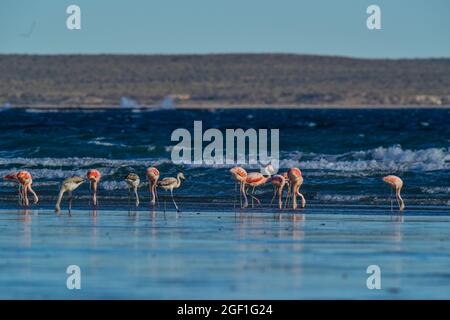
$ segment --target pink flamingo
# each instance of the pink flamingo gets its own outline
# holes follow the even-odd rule
[[[86,175],[88,180],[89,180],[90,185],[90,189],[92,192],[92,200],[94,208],[96,205],[97,207],[97,186],[101,178],[101,174],[98,170],[94,169],[89,169]]]
[[[303,183],[303,179],[302,174],[300,169],[293,167],[295,168],[290,168],[287,173],[289,179],[290,185],[288,198],[290,194],[292,194],[293,204],[293,209],[297,209],[297,196],[301,197],[301,207],[304,208],[306,204],[306,201],[304,197],[299,191],[300,188]]]
[[[231,177],[235,180],[236,184],[240,184],[240,191],[239,189],[240,197],[240,205],[241,209],[243,207],[242,200],[242,195],[245,194],[245,184],[247,176],[248,175],[246,170],[241,167],[234,167],[230,169]],[[245,196],[245,202],[244,207],[248,207],[248,203],[246,197]]]
[[[185,180],[186,179],[183,173],[179,172],[176,177],[169,177],[163,178],[160,182],[159,180],[158,186],[162,188],[164,190],[168,191],[170,190],[172,200],[177,212],[181,212],[174,199],[173,194],[173,189],[178,189],[181,185],[181,180]]]
[[[258,204],[260,204],[260,200],[254,196],[255,188],[259,186],[263,185],[267,182],[270,181],[271,175],[274,171],[274,168],[270,164],[264,168],[267,176],[264,175],[260,172],[252,172],[247,175],[245,182],[245,184],[249,186],[249,187],[245,193],[244,194],[246,204],[247,202],[247,195],[248,191],[252,186],[252,191],[250,195],[252,198],[252,209],[254,205],[254,200],[256,200]],[[248,206],[244,206],[244,208],[246,207]]]
[[[72,192],[76,189],[83,183],[86,181],[82,177],[76,176],[71,176],[73,177],[66,178],[62,183],[55,207],[55,212],[58,213],[61,211],[60,205],[65,192],[69,192],[69,214],[71,213],[71,209],[73,197]]]
[[[153,205],[155,205],[157,198],[157,182],[160,176],[160,173],[156,167],[150,167],[146,170],[146,174],[148,179],[150,183],[149,186],[149,190],[152,196],[151,203]]]
[[[11,181],[18,183],[19,187],[19,203],[22,205],[29,206],[29,202],[27,192],[28,194],[28,190],[31,192],[34,198],[34,204],[38,203],[39,199],[37,195],[31,186],[32,184],[32,178],[31,174],[27,171],[20,171],[13,173],[9,174],[3,177],[4,180]]]
[[[272,199],[270,204],[272,205],[273,201],[278,193],[278,205],[279,209],[282,209],[282,196],[284,187],[287,183],[287,179],[282,175],[275,175],[270,178],[271,183],[274,187],[274,191]]]
[[[389,175],[384,177],[383,176],[383,181],[389,184],[391,188],[395,190],[396,194],[396,198],[399,205],[399,211],[404,210],[405,207],[404,202],[400,194],[401,190],[403,186],[403,182],[402,179],[394,175]]]
[[[131,197],[131,190],[133,190],[135,197],[135,206],[138,207],[140,202],[139,199],[138,190],[140,183],[140,178],[137,174],[133,173],[129,173],[125,178],[125,182],[126,182],[129,188],[129,196],[128,201],[130,205]]]

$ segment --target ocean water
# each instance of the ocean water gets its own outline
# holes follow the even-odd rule
[[[172,131],[178,128],[186,128],[192,133],[194,120],[203,120],[203,130],[216,127],[224,133],[225,129],[256,128],[280,129],[280,171],[296,165],[303,171],[305,181],[302,190],[310,204],[339,204],[386,205],[390,192],[381,180],[382,175],[393,174],[401,176],[405,183],[403,193],[408,205],[450,206],[450,110],[220,110],[206,111],[180,110],[147,110],[133,109],[111,110],[65,110],[11,109],[1,112],[0,135],[0,176],[18,169],[27,169],[33,174],[35,190],[41,195],[42,206],[50,206],[54,202],[61,181],[72,174],[83,175],[90,168],[98,168],[104,176],[99,187],[99,198],[103,208],[113,203],[114,209],[126,204],[128,193],[123,178],[130,171],[140,174],[144,185],[140,192],[146,202],[150,198],[145,186],[145,168],[150,165],[159,167],[162,176],[174,176],[179,171],[183,171],[187,179],[175,195],[186,202],[214,204],[229,207],[234,195],[234,185],[231,181],[227,165],[191,165],[176,166],[171,161],[171,150],[176,143],[170,140]],[[16,193],[11,183],[0,181],[0,206],[4,208],[15,206]],[[75,192],[79,199],[87,199],[89,191],[86,185]],[[257,191],[265,198],[270,198],[272,187],[268,186]],[[87,201],[79,201],[77,205],[83,206]],[[250,171],[259,167],[249,167]]]
[[[32,173],[34,189],[40,196],[40,203],[27,209],[17,207],[17,188],[9,182],[0,181],[0,298],[99,299],[105,298],[186,299],[238,298],[255,299],[351,298],[355,299],[450,298],[450,251],[448,245],[450,238],[450,110],[429,109],[375,110],[144,110],[131,108],[119,110],[68,110],[10,109],[0,111],[0,175],[24,168]],[[202,120],[204,129],[271,128],[280,130],[281,171],[293,166],[301,167],[304,178],[302,189],[307,201],[306,209],[280,211],[270,206],[271,185],[256,191],[263,204],[252,209],[240,210],[236,207],[235,186],[225,165],[173,165],[169,154],[175,143],[169,139],[173,129],[184,128],[192,131],[195,120]],[[89,206],[89,190],[86,184],[75,190],[72,215],[68,215],[64,203],[62,215],[54,215],[53,208],[60,182],[71,174],[84,175],[89,168],[97,168],[104,174],[99,187],[99,208],[93,212]],[[183,212],[176,214],[165,192],[160,191],[160,205],[151,210],[144,175],[146,166],[158,166],[163,178],[183,171],[187,178],[174,195]],[[391,192],[380,179],[387,174],[397,174],[406,182],[402,192],[407,209],[401,214],[390,206]],[[130,171],[140,174],[143,182],[140,192],[142,204],[137,210],[128,204],[128,193],[123,177]],[[82,290],[66,289],[66,267],[74,263],[82,269]],[[382,290],[368,290],[366,267],[378,264],[382,273]]]

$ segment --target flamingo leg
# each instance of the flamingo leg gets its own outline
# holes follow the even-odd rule
[[[157,186],[155,182],[154,189],[155,199],[158,206],[159,208],[159,199],[157,190]]]
[[[293,189],[292,196],[293,209],[296,209],[297,207],[297,195],[298,191],[297,186],[293,186],[292,189]]]
[[[290,202],[291,194],[291,188],[292,187],[288,186],[288,191],[286,199],[285,208],[287,208]]]
[[[279,209],[282,209],[283,205],[282,201],[282,197],[284,185],[283,185],[279,188],[278,193],[278,197],[279,197],[278,201],[278,205]]]
[[[156,183],[152,182],[150,182],[150,187],[149,189],[152,197],[151,200],[150,204],[154,206],[156,202]]]
[[[137,185],[136,187],[135,185],[134,190],[136,201],[136,207],[138,207],[140,202],[139,201],[139,196],[137,190]]]
[[[93,183],[93,190],[92,199],[94,207],[96,207],[98,203],[97,202],[97,183],[95,180]]]
[[[241,208],[247,208],[248,206],[248,200],[245,188],[245,184],[243,183],[241,183],[241,189],[240,194],[241,192],[241,198],[243,195],[244,199],[244,203],[242,207],[241,205]]]
[[[180,211],[174,199],[173,194],[173,189],[170,189],[171,195],[172,200],[175,207],[177,211],[177,212],[181,212]]]
[[[29,202],[27,194],[28,192],[28,185],[25,185],[23,188],[23,192],[24,204],[25,206],[29,206]]]
[[[270,207],[272,207],[272,205],[277,193],[277,187],[274,186],[274,190],[272,198],[270,203]]]
[[[236,210],[237,193],[237,182],[235,182],[234,194],[234,198],[233,203],[234,210]]]
[[[393,188],[390,188],[390,193],[389,197],[390,203],[390,209],[392,213],[393,210],[393,200],[392,198]]]
[[[68,208],[69,214],[71,213],[72,203],[73,198],[72,191],[69,191],[68,194]]]
[[[23,192],[23,188],[21,184],[19,184],[18,189],[18,197],[19,205],[24,205]]]
[[[254,196],[253,196],[255,189],[255,187],[252,187],[251,198],[252,196],[252,209],[254,206]]]

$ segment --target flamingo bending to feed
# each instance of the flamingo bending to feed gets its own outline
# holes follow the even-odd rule
[[[259,186],[263,185],[270,180],[271,176],[271,174],[275,171],[272,165],[269,164],[269,165],[264,168],[266,175],[264,175],[260,172],[252,172],[247,175],[245,182],[245,184],[249,186],[246,193],[245,191],[244,194],[246,204],[247,202],[247,193],[251,186],[252,187],[252,191],[250,195],[252,198],[252,209],[254,205],[254,200],[256,200],[258,204],[260,204],[260,200],[254,196],[255,188]],[[246,207],[248,206],[244,206],[244,208]]]
[[[72,199],[73,199],[72,195],[72,191],[73,191],[78,188],[81,184],[85,182],[85,181],[86,180],[81,177],[77,176],[71,176],[73,177],[66,178],[62,183],[57,200],[55,208],[55,212],[59,213],[61,211],[60,206],[63,196],[65,192],[68,192],[69,196],[68,201],[69,199],[69,214],[71,210]]]
[[[231,176],[235,181],[235,183],[240,185],[240,191],[239,189],[240,197],[240,205],[241,209],[243,207],[242,200],[242,195],[245,194],[245,185],[247,176],[247,172],[244,168],[240,167],[234,167],[230,169]],[[245,196],[245,200],[244,207],[248,206],[247,198]]]
[[[96,205],[97,207],[97,186],[101,178],[101,174],[98,170],[94,169],[89,169],[86,175],[89,181],[90,185],[90,189],[92,193],[92,200],[94,208]]]
[[[129,203],[131,199],[131,192],[132,188],[135,195],[136,200],[135,204],[137,208],[139,205],[139,196],[137,190],[140,184],[140,179],[138,175],[134,173],[129,173],[125,178],[125,182],[128,184],[129,188]]]
[[[19,187],[19,203],[22,205],[29,206],[29,202],[27,192],[28,194],[28,190],[31,192],[34,198],[34,204],[38,203],[39,199],[37,195],[31,186],[32,184],[32,178],[31,174],[27,171],[18,171],[20,172],[11,173],[3,177],[4,180],[11,181],[18,183]]]
[[[301,197],[301,207],[304,208],[306,204],[306,201],[304,197],[299,191],[300,188],[303,183],[303,179],[302,174],[300,169],[294,167],[289,169],[287,174],[289,179],[290,185],[289,195],[290,194],[292,194],[293,204],[293,209],[297,209],[297,196]]]
[[[402,179],[394,175],[389,175],[384,177],[383,176],[383,181],[389,184],[391,188],[395,190],[396,194],[396,198],[399,205],[399,210],[404,210],[405,207],[404,202],[400,194],[401,190],[403,186],[403,182]]]
[[[176,178],[172,177],[167,177],[158,182],[158,186],[167,191],[170,190],[171,195],[173,203],[178,213],[180,211],[173,197],[173,189],[178,189],[181,185],[181,179],[185,180],[185,178],[184,174],[180,172],[180,173],[177,174]]]
[[[284,175],[275,175],[270,178],[271,183],[274,187],[274,191],[272,199],[270,204],[272,205],[273,201],[278,193],[278,205],[279,209],[282,209],[282,196],[284,187],[287,183],[287,180]]]
[[[156,167],[150,167],[146,170],[146,174],[148,179],[150,183],[149,186],[149,190],[152,196],[151,203],[153,205],[155,205],[157,198],[157,182],[160,176],[160,173]]]

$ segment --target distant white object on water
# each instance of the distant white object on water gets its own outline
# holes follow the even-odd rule
[[[139,108],[139,107],[138,103],[134,100],[128,97],[121,97],[120,102],[120,107],[123,108]]]

